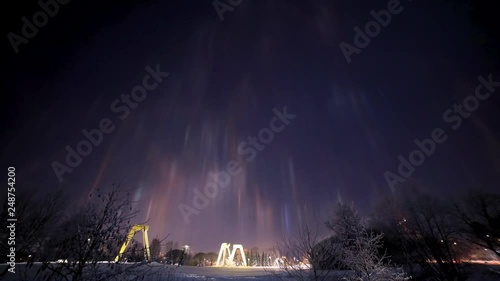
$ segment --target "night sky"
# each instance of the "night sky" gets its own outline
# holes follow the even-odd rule
[[[354,46],[355,26],[362,28],[374,18],[369,12],[387,9],[389,1],[243,1],[220,17],[211,1],[129,1],[104,4],[97,1],[71,1],[65,5],[26,43],[19,44],[17,55],[7,35],[11,32],[22,36],[23,16],[30,18],[42,8],[35,2],[21,2],[3,12],[2,77],[2,127],[0,139],[2,170],[15,165],[18,189],[43,193],[60,189],[67,195],[70,211],[87,202],[89,193],[120,182],[122,188],[130,190],[134,204],[141,212],[136,221],[150,224],[150,237],[171,235],[168,239],[191,245],[194,251],[217,251],[221,242],[242,243],[246,247],[257,246],[262,249],[273,246],[282,234],[291,233],[301,220],[324,221],[337,201],[352,202],[367,215],[382,197],[392,192],[384,176],[387,170],[397,175],[400,154],[407,159],[416,146],[413,140],[430,138],[434,128],[441,128],[447,136],[403,184],[395,184],[395,190],[411,183],[445,198],[468,188],[497,190],[500,182],[499,109],[500,87],[487,98],[454,130],[456,123],[443,119],[443,113],[475,92],[479,76],[500,82],[499,67],[487,44],[488,35],[474,19],[468,9],[451,1],[400,1],[401,13],[391,15],[391,21],[348,63],[339,46],[342,41]],[[196,190],[204,191],[212,173],[227,169],[228,162],[237,165],[238,171],[214,198],[209,198],[206,206],[185,220],[179,206],[193,206]],[[59,179],[53,167],[55,162],[66,165],[67,146],[76,150],[79,142],[88,138],[81,131],[99,128],[102,121],[109,130],[87,156]],[[142,101],[126,105],[121,95],[130,95],[156,67],[165,74],[147,80],[151,88]],[[248,137],[258,136],[264,128],[264,139],[273,119],[280,129],[268,143],[251,148]],[[285,123],[277,117],[285,108],[290,117]]]

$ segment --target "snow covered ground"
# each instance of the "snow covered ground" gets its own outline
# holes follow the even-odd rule
[[[143,271],[147,272],[143,281],[202,281],[225,280],[238,281],[236,280],[257,281],[266,281],[282,279],[292,281],[294,278],[287,277],[280,272],[279,268],[273,267],[205,267],[183,266],[179,267],[173,266],[169,266],[157,263],[152,263],[148,265],[139,265],[131,263],[120,265],[124,267],[134,267],[137,274],[132,273],[117,279],[120,280],[135,280],[134,277],[138,277]],[[34,264],[31,268],[27,269],[25,264],[19,262],[16,266],[16,274],[6,272],[7,264],[0,264],[0,279],[17,281],[28,280],[34,281],[43,279],[35,279],[34,277],[41,264]],[[476,265],[469,267],[468,271],[470,275],[469,281],[479,281],[500,280],[500,266],[490,265]],[[341,276],[347,272],[337,271],[330,274],[328,280],[340,280]],[[108,270],[109,263],[100,263],[95,269],[95,271],[104,270]],[[277,278],[278,275],[283,278]]]
[[[187,281],[206,280],[247,280],[251,281],[268,280],[273,280],[273,273],[279,273],[279,268],[249,267],[206,267],[184,266],[178,267],[170,265],[165,265],[153,262],[147,265],[140,265],[138,268],[136,264],[131,263],[119,264],[124,267],[136,267],[129,276],[131,280],[145,271],[146,272],[144,281],[177,280]],[[18,281],[25,280],[42,280],[42,278],[38,279],[33,278],[42,264],[35,263],[31,268],[27,268],[25,263],[16,263],[16,274],[6,272],[7,264],[0,264],[0,280],[14,280]],[[103,262],[96,266],[102,270],[108,270],[109,262]]]

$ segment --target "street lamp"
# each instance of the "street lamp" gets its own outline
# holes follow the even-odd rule
[[[189,254],[190,246],[188,245],[184,245],[183,248],[184,252],[187,254]]]

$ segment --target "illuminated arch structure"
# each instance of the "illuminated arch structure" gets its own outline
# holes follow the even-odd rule
[[[228,266],[226,265],[232,266],[236,252],[239,248],[240,251],[244,266],[247,266],[247,263],[243,247],[241,244],[235,244],[233,245],[233,249],[231,251],[231,244],[229,243],[222,243],[220,249],[217,261],[217,266]]]

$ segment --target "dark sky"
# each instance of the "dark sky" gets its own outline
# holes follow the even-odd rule
[[[121,181],[123,188],[130,189],[137,208],[141,210],[138,221],[148,221],[152,237],[170,235],[170,239],[192,246],[195,251],[216,251],[222,241],[264,248],[274,245],[282,233],[290,233],[301,220],[313,218],[321,222],[338,200],[353,202],[365,213],[369,213],[380,198],[391,192],[384,175],[387,170],[397,174],[400,153],[406,158],[415,147],[414,139],[430,138],[433,129],[441,127],[448,137],[406,181],[444,197],[468,188],[497,189],[500,182],[499,113],[499,89],[478,104],[478,109],[455,130],[443,118],[444,112],[474,93],[480,75],[500,82],[500,73],[484,42],[488,37],[472,19],[469,10],[450,1],[401,1],[402,13],[392,15],[390,22],[348,64],[339,46],[342,41],[354,46],[355,26],[362,28],[373,19],[369,12],[387,8],[388,1],[243,1],[221,21],[211,1],[128,1],[111,4],[73,0],[60,8],[27,44],[20,44],[16,55],[7,35],[11,32],[21,35],[23,15],[32,20],[33,14],[41,9],[36,2],[20,2],[3,13],[4,38],[3,43],[1,161],[3,167],[16,166],[18,188],[45,192],[63,189],[74,208],[86,202],[90,192]],[[52,166],[54,160],[65,165],[66,145],[76,149],[78,143],[86,139],[81,130],[94,130],[105,117],[116,127],[69,173],[64,173],[60,182]],[[224,169],[231,160],[237,161],[242,169],[209,203],[186,223],[179,209],[181,203],[192,207],[196,189],[202,191],[210,179],[210,173]],[[147,67],[157,67],[170,74],[122,120],[111,108],[112,102],[142,83]],[[268,127],[276,109],[284,109],[297,116],[248,162],[249,154],[238,153],[238,146]]]

